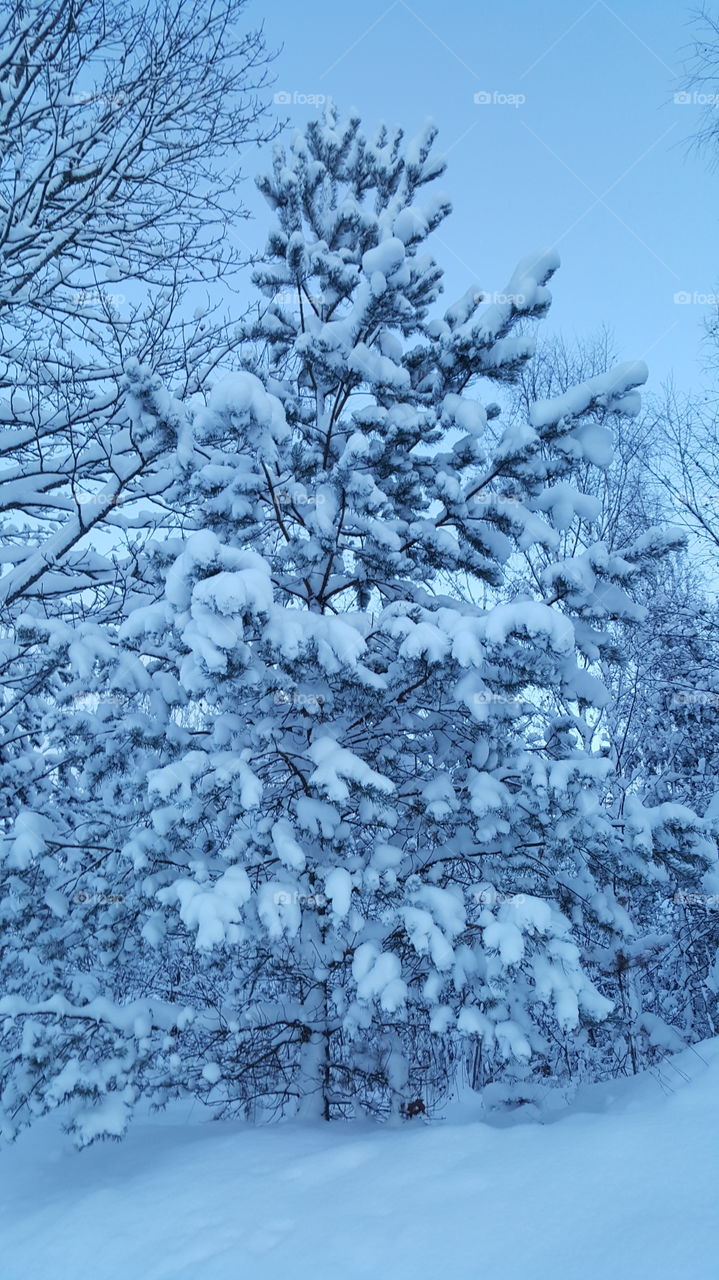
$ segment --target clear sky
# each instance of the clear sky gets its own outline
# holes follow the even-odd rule
[[[704,110],[699,102],[674,101],[683,87],[693,34],[691,8],[671,0],[362,0],[254,0],[246,12],[248,24],[262,17],[269,45],[279,48],[273,92],[288,94],[292,101],[276,108],[299,129],[320,106],[305,99],[331,95],[341,108],[357,107],[369,131],[381,120],[400,125],[411,135],[428,116],[440,127],[438,146],[450,165],[440,183],[455,209],[435,240],[436,256],[445,270],[447,303],[475,282],[489,292],[503,289],[517,260],[541,246],[556,245],[563,264],[552,285],[555,302],[544,328],[587,337],[605,323],[613,329],[622,359],[646,359],[654,389],[673,372],[679,386],[689,391],[703,382],[702,321],[712,309],[703,299],[719,290],[719,174],[688,145]],[[262,247],[266,222],[255,193],[245,192],[258,221],[247,224],[242,235],[255,248]],[[254,172],[259,156],[246,155],[245,172]],[[675,294],[691,295],[689,303],[675,302]]]

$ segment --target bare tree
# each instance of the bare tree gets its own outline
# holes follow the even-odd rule
[[[269,60],[260,30],[243,30],[245,0],[31,0],[6,9],[0,24],[0,508],[5,574],[0,582],[3,610],[37,599],[50,612],[61,597],[83,611],[97,591],[111,591],[117,575],[109,552],[139,523],[124,504],[151,495],[157,519],[166,482],[162,473],[162,452],[174,446],[172,405],[149,412],[154,378],[185,396],[200,391],[217,364],[231,359],[239,340],[235,326],[219,316],[216,298],[246,257],[232,229],[246,216],[238,195],[239,150],[270,135],[263,100]]]
[[[701,123],[693,138],[695,148],[708,153],[715,164],[719,156],[719,122],[717,118],[716,105],[719,100],[719,14],[712,12],[707,5],[703,5],[695,11],[693,24],[694,36],[688,57],[684,93],[692,92],[697,104],[703,107]]]

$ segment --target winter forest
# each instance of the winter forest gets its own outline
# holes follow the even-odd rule
[[[330,0],[153,0],[0,0],[0,1213],[4,1280],[276,1280],[472,1278],[711,1280],[719,1271],[715,1234],[719,1065],[719,310],[716,214],[719,148],[719,13],[637,4],[510,3],[503,14],[467,0],[347,9]],[[553,110],[574,59],[610,80],[633,63],[652,89],[647,129],[622,110],[608,131],[565,102],[549,126],[530,106],[541,85]],[[643,163],[654,167],[635,203],[608,180]],[[562,192],[582,159],[576,222]],[[454,126],[440,124],[450,92],[460,99]],[[649,206],[669,202],[662,240]],[[575,229],[594,194],[600,219]]]

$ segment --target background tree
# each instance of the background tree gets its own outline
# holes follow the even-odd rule
[[[714,795],[717,775],[716,614],[703,565],[697,557],[697,535],[692,510],[704,510],[708,536],[707,505],[698,500],[699,480],[683,481],[693,457],[706,471],[711,455],[687,401],[683,418],[677,414],[677,399],[672,392],[652,398],[638,417],[612,416],[600,407],[595,419],[611,427],[614,453],[605,468],[584,466],[582,489],[596,500],[593,521],[563,533],[565,555],[597,538],[615,551],[655,526],[675,531],[663,545],[674,549],[647,564],[632,593],[638,610],[630,626],[611,626],[617,645],[610,662],[602,663],[602,677],[611,695],[592,721],[596,743],[605,743],[615,768],[607,791],[619,819],[636,795],[651,807],[677,802],[704,814]],[[715,901],[713,891],[702,895],[685,886],[680,866],[676,867],[673,893],[665,885],[636,882],[632,891],[632,914],[643,923],[649,949],[619,950],[619,962],[627,971],[621,981],[633,987],[632,1001],[637,1010],[636,1035],[619,1044],[621,1053],[630,1049],[635,1069],[656,1036],[660,1051],[679,1041],[659,1028],[655,1018],[660,1015],[690,1040],[713,1034],[716,1022],[715,994],[705,986],[712,981],[712,912],[700,908]],[[536,397],[565,392],[574,382],[608,371],[616,357],[610,335],[605,331],[587,342],[568,344],[560,338],[541,344],[537,358],[526,366],[511,391],[510,413],[522,422]],[[547,551],[542,547],[526,552],[517,569],[517,590],[523,590],[527,576],[536,581],[546,567]],[[644,1028],[639,1010],[650,1011]],[[694,488],[695,500],[683,490]]]
[[[156,462],[164,442],[145,437],[138,423],[128,430],[123,377],[128,362],[149,360],[156,375],[187,396],[198,390],[209,373],[235,350],[238,341],[230,324],[188,312],[189,291],[226,279],[242,260],[231,226],[245,215],[238,200],[236,156],[244,145],[264,139],[262,95],[268,58],[259,32],[242,33],[244,0],[173,4],[99,3],[95,0],[38,0],[9,10],[0,33],[0,194],[2,263],[0,389],[3,393],[2,486],[6,563],[13,567],[1,583],[5,606],[27,597],[78,599],[86,587],[94,593],[114,584],[114,565],[87,536],[101,521],[113,530],[112,546],[134,523],[117,506],[150,494],[161,509],[164,488]]]
[[[31,0],[4,7],[0,22],[0,535],[0,798],[4,852],[10,830],[34,843],[36,828],[55,832],[47,853],[61,864],[66,856],[52,796],[58,769],[71,767],[58,730],[49,749],[48,730],[69,700],[87,706],[82,679],[69,690],[38,627],[43,620],[72,625],[117,614],[134,578],[142,580],[141,549],[149,531],[178,524],[168,465],[177,452],[176,420],[128,412],[133,387],[142,395],[144,360],[163,383],[187,398],[199,392],[218,366],[232,367],[241,338],[235,319],[207,299],[225,292],[243,257],[233,231],[246,215],[238,194],[238,160],[244,148],[272,134],[262,112],[269,60],[260,31],[244,31],[245,0],[130,3],[98,0]],[[5,875],[1,910],[4,929],[33,920],[34,888]],[[52,964],[62,964],[62,943]],[[31,930],[27,963],[33,963]]]

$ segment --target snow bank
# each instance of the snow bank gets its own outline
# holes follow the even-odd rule
[[[399,1128],[286,1125],[251,1131],[233,1123],[204,1126],[190,1103],[135,1129],[123,1144],[108,1143],[77,1155],[48,1120],[4,1154],[0,1221],[3,1280],[217,1280],[296,1280],[437,1279],[570,1280],[716,1280],[719,1268],[716,1234],[716,1176],[719,1159],[719,1038],[666,1061],[655,1074],[587,1089],[571,1108],[488,1123],[410,1122]]]

